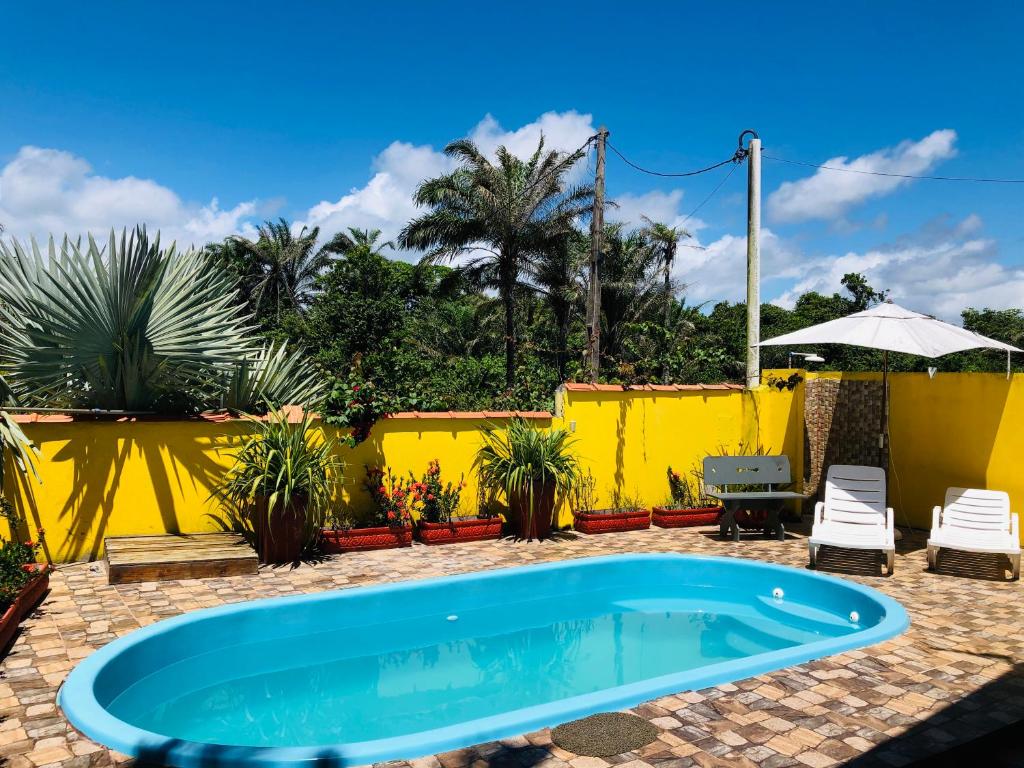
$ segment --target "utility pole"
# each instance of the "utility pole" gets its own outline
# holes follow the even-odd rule
[[[760,226],[761,170],[761,142],[756,132],[748,130],[741,134],[739,140],[741,149],[744,136],[750,133],[751,137],[746,153],[748,168],[748,212],[747,235],[747,282],[746,305],[747,316],[746,359],[746,388],[755,388],[760,382],[760,263],[760,246],[759,242]]]
[[[604,218],[605,184],[605,147],[609,132],[603,124],[599,128],[596,138],[597,150],[594,197],[591,228],[591,249],[589,265],[589,292],[587,308],[588,349],[587,353],[590,380],[594,382],[598,379],[600,366],[600,336],[601,300],[599,266],[601,254]]]

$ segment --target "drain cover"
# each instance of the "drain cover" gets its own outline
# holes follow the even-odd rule
[[[553,729],[551,736],[553,743],[561,748],[578,755],[602,757],[616,755],[634,750],[655,741],[658,735],[658,729],[646,720],[636,715],[625,713],[601,713],[560,725]]]

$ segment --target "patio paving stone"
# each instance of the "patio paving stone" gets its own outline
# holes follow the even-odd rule
[[[894,577],[867,574],[858,562],[839,575],[877,588],[903,603],[913,620],[906,634],[870,648],[852,651],[730,684],[663,697],[630,710],[659,728],[659,740],[634,752],[606,758],[578,757],[551,744],[548,730],[437,755],[386,764],[395,768],[672,768],[731,766],[778,768],[790,766],[901,766],[1024,719],[1024,604],[1019,583],[980,578],[992,571],[992,563],[980,563],[976,576],[927,573],[921,532],[901,541]],[[91,742],[69,726],[55,706],[56,690],[72,667],[93,650],[137,628],[186,611],[260,597],[288,595],[578,557],[626,552],[689,552],[752,558],[804,567],[807,547],[799,531],[784,543],[752,537],[738,543],[718,541],[710,529],[662,529],[598,536],[565,536],[542,544],[501,541],[347,554],[297,568],[262,568],[259,575],[110,586],[98,564],[77,563],[60,567],[51,577],[51,593],[28,620],[0,668],[0,757],[7,768],[81,768],[134,764],[130,759]],[[824,561],[835,573],[843,567],[842,556],[832,552]]]

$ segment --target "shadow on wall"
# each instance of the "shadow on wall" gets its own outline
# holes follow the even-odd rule
[[[1000,427],[1024,414],[1024,398],[1011,399],[1011,389],[1024,383],[1024,376],[1013,382],[998,374],[938,374],[933,380],[925,374],[903,373],[890,375],[889,452],[879,450],[883,398],[880,374],[811,378],[805,384],[804,424],[807,490],[822,497],[828,467],[834,464],[856,464],[886,467],[890,506],[894,507],[897,526],[930,527],[932,506],[942,503],[946,487],[956,486],[1013,490],[1005,485],[1013,472],[993,473],[1015,452],[1010,445],[996,458],[997,444],[1009,434],[1000,435]],[[1007,416],[1012,401],[1022,414]]]
[[[1024,757],[1020,736],[1024,729],[1024,679],[1024,664],[1015,663],[1009,671],[976,691],[937,712],[897,737],[885,739],[881,729],[864,722],[867,739],[879,742],[876,747],[844,764],[848,768],[866,768],[878,766],[904,766],[940,768],[966,765],[979,760],[992,768],[1020,766]],[[1011,657],[1000,657],[1012,662]]]
[[[15,504],[22,519],[47,530],[45,555],[54,562],[99,557],[105,535],[174,533],[205,528],[200,518],[212,504],[207,497],[214,482],[221,477],[244,426],[238,422],[210,423],[187,421],[75,422],[28,425],[30,437],[39,445],[44,457],[40,467],[42,484],[27,492],[23,478],[21,492],[15,495]]]

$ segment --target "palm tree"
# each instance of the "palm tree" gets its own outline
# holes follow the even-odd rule
[[[564,381],[566,363],[568,355],[568,336],[573,317],[583,304],[585,294],[583,269],[589,255],[589,238],[577,229],[573,229],[554,247],[549,249],[533,260],[528,269],[530,282],[549,308],[555,325],[555,343],[556,367],[559,379]]]
[[[664,329],[668,331],[672,321],[672,308],[674,296],[674,291],[671,280],[671,271],[675,260],[679,240],[692,237],[690,233],[682,227],[673,227],[667,224],[653,221],[646,216],[642,216],[645,226],[642,231],[657,255],[660,262],[663,275]],[[668,383],[668,371],[667,366],[662,373],[662,383]]]
[[[395,249],[394,241],[386,241],[378,245],[378,241],[382,233],[380,229],[361,229],[349,227],[348,234],[341,232],[337,233],[332,239],[329,244],[332,253],[336,253],[340,255],[351,255],[358,252],[376,256],[383,256],[382,249],[387,248]]]
[[[620,222],[604,226],[601,283],[602,337],[602,356],[618,364],[624,357],[627,326],[650,316],[650,312],[658,297],[656,272],[657,256],[643,230],[626,231]]]
[[[289,224],[283,217],[276,222],[268,221],[258,228],[258,237],[253,241],[240,236],[229,237],[224,243],[208,246],[208,252],[216,259],[238,272],[241,292],[258,320],[263,321],[272,318],[276,324],[286,312],[303,312],[312,296],[315,280],[331,262],[331,257],[353,240],[346,235],[340,233],[318,249],[319,227],[308,228],[304,226],[297,235],[293,233]]]
[[[575,163],[584,156],[582,150],[571,153],[545,150],[542,136],[535,152],[525,161],[499,146],[493,164],[470,139],[457,140],[446,147],[444,152],[461,163],[454,172],[422,182],[413,197],[417,205],[429,208],[428,212],[410,222],[398,236],[401,248],[424,250],[423,264],[467,256],[461,271],[483,288],[497,289],[504,311],[506,386],[513,386],[517,353],[516,290],[533,259],[555,247],[573,227],[577,219],[589,210],[594,190],[589,186],[569,187],[565,178]]]

